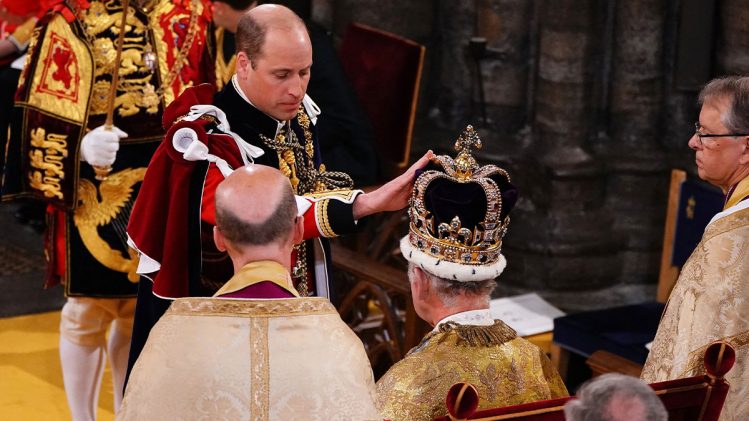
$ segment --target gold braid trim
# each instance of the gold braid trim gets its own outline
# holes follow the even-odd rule
[[[320,231],[323,237],[330,238],[336,237],[337,235],[332,229],[328,216],[328,212],[327,212],[330,199],[325,199],[318,202],[315,207],[316,217]]]
[[[443,333],[452,331],[458,336],[461,341],[473,347],[482,346],[487,347],[501,345],[514,339],[518,336],[515,331],[500,320],[495,320],[493,325],[488,326],[468,325],[462,325],[452,321],[444,323],[439,326],[439,331]]]

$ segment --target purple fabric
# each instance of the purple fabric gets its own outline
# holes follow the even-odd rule
[[[293,298],[294,295],[288,291],[274,283],[269,281],[264,281],[249,286],[237,291],[221,295],[218,297],[225,298],[254,298],[265,299],[288,298]]]

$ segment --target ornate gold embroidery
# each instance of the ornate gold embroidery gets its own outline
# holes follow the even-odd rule
[[[101,182],[97,191],[96,186],[88,180],[84,179],[79,180],[78,196],[80,202],[74,213],[74,222],[79,232],[83,243],[94,258],[109,269],[128,274],[130,282],[137,282],[139,277],[136,271],[138,264],[137,253],[132,248],[128,248],[129,257],[124,257],[121,252],[113,248],[103,239],[98,235],[98,227],[112,223],[129,203],[132,195],[134,186],[143,180],[147,168],[138,168],[134,169],[128,169],[109,175],[107,179]],[[125,224],[129,215],[125,215],[123,225]],[[103,200],[98,200],[99,194]]]
[[[269,420],[269,373],[270,369],[268,345],[268,318],[254,318],[251,320],[250,339],[251,385],[250,398],[251,396],[251,413],[256,420]]]
[[[516,332],[511,328],[499,320],[495,320],[494,324],[489,326],[468,325],[464,325],[453,322],[442,323],[439,327],[439,332],[446,332],[453,331],[460,339],[458,343],[462,342],[474,347],[479,346],[494,346],[503,344],[517,337]]]
[[[170,314],[187,315],[249,317],[299,316],[313,314],[336,314],[337,312],[330,302],[326,298],[316,297],[280,299],[248,300],[237,300],[222,298],[207,299],[203,298],[181,298],[174,301],[166,312]]]
[[[36,51],[36,46],[38,42],[40,37],[41,27],[35,27],[32,32],[28,47],[27,46],[27,51],[31,52],[32,51]],[[18,86],[22,86],[25,84],[28,68],[28,63],[32,61],[32,59],[27,57],[24,67],[24,71],[21,72],[19,79]]]
[[[431,333],[402,360],[395,364],[377,383],[377,405],[383,418],[397,420],[430,420],[446,414],[445,397],[449,388],[458,381],[467,382],[475,386],[480,396],[480,409],[510,405],[567,396],[566,388],[546,357],[540,349],[521,338],[515,338],[503,343],[490,346],[472,346],[458,336],[456,326],[452,326],[444,331]],[[498,331],[498,336],[509,335],[511,329],[500,322],[492,326],[483,326],[483,328]],[[463,325],[466,330],[482,327]]]
[[[144,57],[148,46],[146,22],[142,22],[135,13],[135,9],[129,8],[127,12],[127,30],[124,47],[121,54],[120,63],[114,63],[116,52],[113,39],[119,32],[119,24],[123,12],[120,5],[112,5],[93,1],[90,8],[83,14],[82,21],[95,54],[95,75],[98,79],[95,84],[90,109],[90,115],[98,115],[107,113],[107,100],[111,82],[109,78],[114,69],[118,69],[119,79],[114,106],[120,117],[136,116],[143,108],[148,114],[157,114],[160,102],[155,94],[155,88],[152,84],[153,75],[146,65]]]
[[[193,84],[183,82],[179,76],[183,67],[187,62],[187,57],[192,47],[197,33],[202,29],[198,23],[198,17],[203,14],[203,5],[200,0],[191,0],[188,26],[184,39],[180,39],[179,46],[164,43],[155,49],[158,57],[159,71],[161,83],[161,88],[157,95],[163,98],[166,104],[171,103],[179,93]],[[150,22],[160,22],[162,16],[172,13],[175,6],[172,2],[159,2],[156,7],[150,15]],[[164,29],[157,24],[152,27],[155,40],[165,40]],[[175,24],[185,15],[173,15],[169,20]],[[174,57],[173,61],[168,61],[167,56]]]
[[[39,51],[38,63],[30,82],[28,104],[48,113],[82,124],[85,120],[89,93],[91,89],[93,70],[93,60],[86,43],[79,38],[62,16],[58,14],[50,20]]]
[[[304,195],[304,197],[316,201],[323,199],[327,199],[331,198],[337,200],[339,200],[345,203],[352,203],[353,200],[360,191],[361,190],[339,189],[330,190],[308,193]]]
[[[28,174],[31,187],[42,192],[45,197],[63,199],[63,194],[61,188],[61,182],[65,177],[63,159],[68,156],[66,135],[51,133],[47,135],[45,129],[41,128],[32,129],[30,133],[30,145],[34,148],[29,151],[31,168],[35,168]]]

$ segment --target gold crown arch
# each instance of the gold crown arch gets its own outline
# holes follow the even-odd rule
[[[509,224],[509,215],[501,219],[502,203],[501,191],[496,181],[488,177],[499,174],[510,183],[510,177],[506,171],[494,165],[480,167],[471,153],[472,148],[481,149],[481,139],[470,124],[455,142],[455,148],[459,153],[455,159],[445,155],[438,156],[433,159],[443,168],[444,172],[434,170],[426,171],[416,180],[409,210],[410,226],[408,242],[417,250],[440,261],[453,262],[461,265],[482,266],[498,262],[501,258],[502,240]],[[487,203],[486,211],[483,220],[473,227],[465,227],[458,214],[448,222],[435,223],[434,215],[426,208],[425,199],[427,188],[439,178],[458,183],[476,183],[483,189]]]

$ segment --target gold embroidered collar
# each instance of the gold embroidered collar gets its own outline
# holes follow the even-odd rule
[[[746,177],[735,186],[732,190],[727,198],[726,202],[723,209],[724,210],[728,209],[737,204],[749,195],[749,177]]]
[[[268,281],[273,283],[288,291],[296,297],[300,295],[293,286],[289,272],[284,266],[277,262],[268,260],[252,262],[242,267],[228,282],[213,295],[216,297],[235,292],[250,286],[261,282]]]

